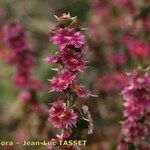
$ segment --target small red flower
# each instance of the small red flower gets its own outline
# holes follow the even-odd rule
[[[73,109],[67,108],[65,103],[58,101],[54,103],[53,104],[49,111],[49,120],[54,126],[54,127],[62,129],[64,128],[68,128],[70,126],[75,124],[77,120],[77,116],[78,117],[76,113],[75,113]]]
[[[136,40],[132,42],[131,43],[129,46],[129,50],[130,54],[134,57],[143,58],[147,58],[149,56],[150,52],[150,46],[147,44],[141,41],[136,41]]]
[[[83,48],[85,43],[85,41],[84,37],[80,32],[76,32],[74,29],[68,28],[58,28],[58,29],[54,31],[57,33],[52,33],[50,37],[50,39],[54,44],[59,46],[61,48],[59,49],[64,49],[66,47],[71,45],[75,47],[76,48]]]
[[[71,84],[75,77],[75,75],[68,71],[65,71],[63,72],[57,76],[52,78],[50,81],[51,81],[51,90],[54,91],[60,92],[67,89],[69,85],[70,84]]]
[[[19,52],[26,49],[30,49],[29,43],[28,43],[26,38],[26,34],[22,27],[19,23],[15,22],[13,22],[9,24],[5,27],[4,32],[4,40],[7,45],[13,50],[16,52]]]
[[[68,53],[64,55],[63,55],[61,59],[62,63],[63,63],[65,68],[72,71],[83,71],[85,68],[85,62],[81,56],[80,55],[70,54],[72,53]]]

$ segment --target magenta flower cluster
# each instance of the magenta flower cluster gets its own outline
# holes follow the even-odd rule
[[[18,88],[31,88],[35,89],[36,88],[40,88],[40,84],[38,80],[34,77],[32,76],[31,71],[34,66],[35,68],[36,63],[36,59],[34,55],[30,45],[28,41],[27,34],[23,27],[22,27],[20,23],[16,22],[12,22],[5,26],[4,31],[4,41],[10,50],[9,56],[7,62],[8,60],[8,63],[15,66],[17,70],[17,73],[14,75],[13,80],[15,84]]]
[[[84,71],[86,67],[86,62],[83,56],[84,52],[86,52],[86,45],[85,36],[81,33],[82,29],[80,27],[77,22],[76,17],[71,18],[69,14],[64,14],[60,17],[56,17],[59,23],[54,30],[51,31],[49,35],[50,40],[54,45],[58,46],[59,50],[53,55],[46,57],[45,60],[48,63],[55,63],[59,66],[55,70],[59,73],[51,79],[49,79],[50,83],[50,89],[48,89],[52,92],[58,92],[64,95],[57,98],[56,102],[52,103],[52,105],[49,111],[49,121],[55,128],[59,129],[64,133],[60,136],[62,137],[63,135],[63,140],[70,137],[72,134],[72,128],[75,127],[78,120],[81,116],[80,115],[80,111],[76,108],[75,103],[75,101],[77,97],[81,98],[85,98],[91,96],[91,92],[88,90],[82,85],[79,85],[78,86],[76,76],[77,78],[77,74]],[[72,146],[70,147],[59,147],[60,149],[65,150],[69,150],[80,149],[80,148]],[[52,150],[56,148],[53,146],[49,146],[47,149]],[[59,141],[60,140],[57,136],[56,138],[51,140]],[[64,135],[67,131],[67,137]],[[90,128],[91,123],[88,123]],[[88,117],[87,120],[89,119]],[[90,119],[89,122],[91,121]]]
[[[55,33],[52,33],[51,38],[51,40],[54,44],[59,46],[60,48],[60,50],[62,50],[69,46],[70,45],[74,46],[74,48],[79,48],[80,50],[84,50],[85,46],[85,41],[84,37],[80,32],[75,30],[76,29],[66,27],[64,28],[58,28]]]
[[[11,65],[15,66],[16,71],[13,77],[13,81],[14,83],[17,88],[21,89],[21,91],[19,94],[19,99],[23,102],[30,105],[28,105],[31,110],[31,112],[39,113],[40,115],[47,116],[47,113],[44,107],[38,103],[38,102],[35,95],[36,95],[37,91],[39,91],[43,90],[44,86],[37,78],[37,77],[33,75],[32,70],[36,65],[36,58],[30,45],[28,39],[27,34],[25,30],[19,22],[10,22],[12,23],[8,23],[4,28],[4,40],[5,44],[9,49],[9,54],[7,58],[7,62]]]
[[[56,31],[56,28],[50,35],[50,41],[59,46],[59,52],[54,56],[50,56],[46,58],[47,62],[52,63],[57,63],[61,64],[64,68],[66,70],[77,73],[83,71],[85,68],[85,61],[82,56],[82,53],[85,49],[85,41],[84,37],[79,31],[75,31],[75,29],[65,28],[59,29],[59,27]]]
[[[123,35],[122,38],[122,44],[126,46],[128,49],[130,56],[134,58],[145,59],[149,57],[150,55],[150,45],[147,43],[141,40],[134,39],[134,38],[129,35]]]
[[[86,62],[83,57],[83,53],[86,49],[86,44],[84,35],[79,31],[78,30],[80,29],[62,26],[59,26],[51,32],[49,37],[51,42],[59,47],[59,51],[53,56],[48,56],[45,60],[49,63],[56,63],[60,65],[61,67],[57,76],[53,77],[50,81],[51,83],[50,90],[58,92],[61,92],[69,88],[74,85],[75,87],[76,85],[77,93],[82,90],[78,96],[83,97],[90,96],[89,91],[76,84],[76,77],[77,73],[84,71],[84,70],[86,66]],[[62,18],[67,20],[72,19],[68,17],[70,16],[62,16]]]
[[[141,72],[134,72],[130,77],[130,81],[128,85],[126,86],[122,92],[124,99],[124,115],[125,119],[122,124],[122,137],[124,142],[121,142],[119,149],[122,150],[128,150],[127,148],[125,149],[126,148],[123,149],[123,145],[124,147],[128,147],[129,144],[132,144],[136,146],[137,147],[141,147],[139,148],[146,146],[147,142],[150,137],[150,127],[149,123],[150,105],[150,75],[149,73]]]
[[[72,125],[75,124],[78,116],[77,115],[74,111],[73,109],[67,108],[66,104],[61,101],[58,101],[54,103],[53,104],[49,112],[50,116],[49,118],[50,122],[52,122],[54,126],[55,127],[61,129],[67,128]]]

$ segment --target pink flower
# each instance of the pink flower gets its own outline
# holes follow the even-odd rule
[[[65,103],[58,101],[54,103],[53,104],[49,111],[49,120],[54,126],[54,127],[62,129],[65,128],[67,128],[72,125],[76,124],[77,118],[78,117],[76,113],[75,113],[73,109],[67,108]]]
[[[24,29],[23,28],[18,22],[11,22],[13,23],[9,23],[4,29],[4,40],[6,44],[10,49],[9,57],[7,61],[10,64],[15,66],[17,70],[17,72],[15,76],[14,77],[14,82],[17,87],[26,88],[30,88],[35,90],[39,84],[37,84],[37,80],[31,75],[30,69],[35,66],[36,66],[36,59],[30,46],[28,45],[30,45],[27,39],[27,36]]]
[[[132,74],[130,78],[130,82],[128,84],[124,89],[122,92],[123,96],[125,100],[124,107],[125,105],[124,113],[125,117],[131,118],[133,120],[138,120],[140,119],[147,114],[148,111],[149,113],[150,99],[150,75],[148,73],[136,72]]]
[[[146,73],[145,74],[143,73],[133,73],[131,77],[131,79],[128,86],[126,86],[124,90],[122,92],[123,96],[126,101],[139,101],[139,103],[146,104],[150,105],[150,90],[149,92],[150,84],[150,75]]]
[[[66,107],[65,103],[61,102],[62,101],[58,101],[54,103],[53,104],[50,110],[49,111],[50,116],[53,116],[58,115],[65,111],[66,109]]]
[[[26,39],[26,34],[22,27],[19,23],[15,22],[13,22],[9,24],[5,27],[4,32],[4,40],[9,47],[16,52],[19,52],[26,49],[30,49],[30,47]]]
[[[139,104],[139,102],[128,101],[124,103],[124,114],[123,112],[124,116],[125,117],[126,117],[131,120],[138,120],[142,118],[146,113],[145,107],[144,106]]]
[[[68,80],[68,83],[71,84],[75,78],[76,76],[75,72],[74,74],[69,71],[62,71],[60,75],[60,77],[66,80]]]
[[[122,133],[125,137],[126,141],[130,143],[134,143],[138,144],[142,143],[143,140],[147,140],[146,139],[149,135],[149,130],[147,126],[141,123],[138,123],[134,121],[127,120],[123,122],[122,129]]]
[[[64,49],[66,47],[70,46],[70,45],[75,47],[76,48],[83,48],[84,44],[85,44],[85,40],[83,35],[79,32],[75,31],[74,29],[68,28],[59,28],[55,30],[55,32],[50,35],[50,39],[54,44],[59,46],[61,48],[59,49]]]
[[[131,78],[129,79],[131,79],[129,84],[132,85],[133,85],[133,87],[138,89],[139,88],[148,88],[150,85],[150,74],[148,73],[138,72],[134,72],[131,76]]]
[[[57,150],[55,149],[64,150],[79,150],[81,149],[77,146],[61,146],[57,143],[61,140],[62,141],[66,138],[70,138],[68,137],[74,138],[74,132],[72,132],[73,128],[72,127],[77,123],[78,119],[78,113],[80,116],[79,109],[74,105],[76,105],[75,100],[77,96],[80,97],[87,97],[91,95],[90,91],[87,90],[82,86],[75,84],[77,74],[85,69],[86,62],[85,61],[83,57],[83,53],[86,48],[85,38],[84,35],[79,31],[82,31],[76,19],[78,19],[75,17],[71,18],[69,12],[68,14],[64,14],[60,17],[55,16],[57,20],[59,23],[55,28],[50,34],[49,37],[51,42],[59,47],[59,51],[56,52],[54,56],[48,56],[45,60],[49,63],[56,63],[60,66],[59,67],[55,69],[58,71],[58,75],[53,77],[50,81],[51,82],[50,87],[50,91],[62,92],[57,101],[52,104],[52,106],[49,111],[49,120],[55,128],[61,129],[63,132],[69,129],[70,133],[69,134],[57,135],[55,139],[52,139],[52,141],[56,141],[56,146],[49,146],[48,149],[51,150]],[[91,123],[89,126],[89,132],[87,133],[92,133],[93,127]],[[86,115],[90,120],[90,114],[88,113]]]
[[[138,41],[136,40],[132,42],[131,43],[129,46],[129,54],[130,52],[131,56],[141,58],[143,59],[148,57],[150,53],[150,46],[147,44],[141,41]]]
[[[51,90],[54,91],[61,92],[66,89],[67,89],[69,85],[68,83],[69,82],[64,79],[58,76],[57,77],[53,77],[50,81],[51,81]]]
[[[147,73],[140,71],[142,72],[134,72],[130,75],[130,79],[128,84],[124,89],[122,92],[124,99],[124,115],[125,119],[123,123],[122,124],[122,134],[125,139],[128,143],[138,144],[142,144],[145,143],[146,139],[149,138],[150,130],[149,122],[149,118],[150,108],[149,110],[150,104],[150,75]]]
[[[150,45],[144,42],[133,38],[132,36],[128,35],[123,35],[121,40],[122,44],[128,48],[129,53],[132,57],[139,58],[143,59],[149,57],[150,51]]]
[[[51,81],[51,86],[50,87],[52,91],[55,91],[60,92],[67,89],[69,85],[70,84],[71,84],[75,77],[75,75],[68,71],[65,71],[63,72],[57,76],[52,78],[50,81]]]
[[[62,56],[61,60],[64,65],[66,69],[73,71],[83,71],[85,68],[85,63],[82,57],[78,55],[74,55],[70,53],[65,54],[64,56]]]

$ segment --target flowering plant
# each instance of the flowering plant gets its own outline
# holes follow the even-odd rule
[[[15,22],[15,21],[7,24],[4,28],[4,41],[5,45],[9,48],[9,54],[7,58],[7,61],[9,65],[15,66],[16,70],[16,71],[13,77],[13,81],[15,86],[19,89],[21,89],[20,91],[19,98],[23,103],[28,104],[30,104],[28,106],[31,110],[31,112],[35,112],[41,114],[41,112],[43,116],[46,116],[47,114],[45,108],[39,104],[36,97],[37,92],[42,90],[44,86],[43,85],[37,78],[37,77],[32,74],[32,71],[33,69],[36,65],[37,61],[35,55],[29,42],[27,37],[27,33],[23,27],[19,22]]]
[[[64,139],[57,138],[51,140],[58,140],[58,141],[71,138],[72,139],[79,138],[78,127],[80,131],[84,130],[88,130],[88,133],[91,134],[93,129],[93,126],[88,106],[82,104],[82,106],[78,108],[76,104],[76,98],[86,98],[91,96],[91,92],[82,85],[77,84],[77,75],[85,70],[86,66],[86,62],[83,56],[87,49],[85,38],[85,36],[81,33],[82,29],[77,21],[77,17],[70,17],[70,14],[64,14],[59,17],[55,16],[58,21],[58,24],[55,29],[52,30],[49,35],[50,41],[54,44],[58,46],[59,50],[54,54],[56,55],[49,56],[45,59],[47,63],[57,63],[58,66],[55,70],[59,73],[50,80],[50,92],[58,92],[63,95],[57,98],[56,102],[52,103],[52,105],[49,111],[49,122],[53,124],[54,127],[61,130],[63,134],[60,136]],[[72,146],[70,147],[58,147],[61,149],[80,149]],[[49,150],[55,149],[53,146],[48,146]],[[67,132],[67,137],[66,135]]]
[[[133,147],[137,148],[141,150],[144,149],[145,146],[149,146],[148,142],[150,137],[150,131],[149,120],[150,108],[149,110],[150,102],[150,75],[148,72],[138,71],[134,71],[130,76],[130,80],[128,84],[124,89],[122,92],[124,99],[124,115],[125,119],[122,123],[122,139],[119,145],[118,149],[121,150],[128,150],[128,148]],[[150,147],[148,148],[149,150],[150,148]]]
[[[12,22],[10,23],[4,27],[4,40],[5,44],[9,47],[10,51],[10,53],[8,59],[7,58],[8,63],[15,66],[17,70],[16,73],[13,78],[15,85],[19,88],[36,88],[31,86],[35,85],[32,83],[35,82],[35,78],[34,80],[31,74],[31,70],[36,64],[36,58],[33,53],[33,49],[32,51],[31,46],[29,43],[27,39],[27,34],[23,28],[20,23],[16,22]]]

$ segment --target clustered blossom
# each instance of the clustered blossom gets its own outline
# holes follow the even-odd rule
[[[90,45],[93,52],[93,57],[91,57],[94,67],[97,67],[97,72],[100,74],[96,79],[94,84],[95,88],[101,96],[102,100],[104,98],[105,94],[109,95],[113,93],[117,92],[125,88],[127,81],[126,76],[118,75],[126,69],[128,68],[132,69],[138,62],[142,65],[147,64],[149,59],[150,53],[150,46],[148,42],[148,34],[150,27],[150,22],[148,10],[146,1],[140,1],[143,3],[138,3],[137,1],[129,0],[90,0],[91,8],[89,22],[89,33]],[[147,136],[147,126],[143,125],[142,129],[140,123],[136,123],[135,120],[145,115],[146,104],[149,107],[148,101],[145,102],[146,98],[141,98],[142,101],[135,100],[135,94],[130,93],[130,100],[125,104],[124,117],[128,119],[131,115],[133,121],[126,121],[122,124],[124,128],[123,133],[124,133],[123,137],[131,137],[127,139],[134,139],[136,134],[138,135],[139,139],[135,139],[135,141],[141,140],[142,138]],[[130,145],[127,140],[123,138],[120,142],[120,150],[125,150],[134,149],[133,147],[128,149],[128,145]],[[150,146],[144,145],[142,145],[142,148],[137,150],[142,150],[144,146],[146,150],[150,150]],[[129,93],[124,93],[128,97],[129,99]],[[149,97],[145,93],[143,97]],[[138,93],[136,97],[141,97]],[[140,103],[145,103],[145,105],[138,104]],[[114,98],[111,95],[109,99]],[[105,132],[108,137],[109,133]],[[149,138],[145,140],[149,141]],[[142,90],[141,93],[145,92]]]
[[[86,52],[86,44],[85,37],[81,32],[82,30],[77,22],[76,17],[71,18],[69,14],[64,14],[60,17],[55,16],[57,19],[59,23],[56,27],[55,29],[50,32],[49,37],[50,41],[59,48],[57,52],[53,55],[46,57],[45,60],[48,63],[54,63],[58,64],[59,67],[55,69],[58,73],[59,74],[55,76],[50,79],[49,78],[50,84],[49,91],[59,92],[65,95],[63,96],[65,97],[58,97],[56,101],[57,102],[52,103],[52,105],[49,111],[49,122],[56,128],[61,130],[66,133],[67,132],[71,133],[67,137],[73,136],[72,133],[72,129],[75,128],[76,124],[79,120],[78,118],[83,119],[78,109],[75,105],[75,101],[77,97],[81,98],[85,98],[91,96],[91,92],[88,90],[82,85],[77,84],[77,74],[84,71],[86,67],[86,62],[83,56],[84,52]],[[58,144],[57,148],[54,146],[48,146],[48,150],[53,150],[58,148],[62,150],[80,150],[80,148],[75,146],[61,146],[60,148]],[[88,112],[87,119],[87,128],[91,126],[91,121],[90,112]],[[61,140],[65,140],[66,136],[63,135],[65,138],[61,139],[57,137],[63,137],[58,135],[56,135],[58,136],[50,141],[55,141],[59,142]],[[88,129],[90,130],[89,134],[91,134],[93,128]]]
[[[67,108],[66,104],[61,101],[56,101],[58,102],[53,103],[51,108],[49,112],[49,119],[52,123],[54,126],[54,127],[62,129],[67,128],[71,125],[76,123],[78,115],[77,117],[77,113],[75,113],[73,109]]]
[[[131,75],[130,79],[131,79],[129,83],[124,89],[122,92],[124,99],[124,115],[125,119],[122,124],[122,136],[124,145],[126,145],[125,147],[129,147],[127,145],[132,144],[138,146],[142,147],[146,145],[146,142],[149,137],[150,133],[149,119],[150,109],[149,110],[150,104],[150,74],[146,72],[135,72]],[[127,150],[127,148],[121,149],[121,147],[122,140],[119,147],[119,150]]]
[[[134,41],[129,47],[130,52],[133,57],[146,58],[149,56],[150,52],[150,45],[145,43],[141,41]]]
[[[60,51],[61,50],[71,45],[78,49],[79,48],[80,50],[84,50],[85,46],[85,39],[83,35],[78,31],[77,31],[73,28],[65,27],[67,28],[59,28],[54,31],[51,36],[51,42],[55,43],[54,44],[59,46],[60,47]]]
[[[29,105],[32,111],[41,113],[42,114],[47,115],[45,110],[44,109],[46,108],[41,108],[44,106],[40,106],[35,97],[36,92],[43,89],[43,84],[32,74],[32,70],[36,65],[36,57],[35,57],[32,49],[27,37],[27,34],[25,30],[19,22],[9,22],[4,28],[4,34],[3,36],[5,45],[9,48],[9,54],[7,58],[7,62],[11,65],[15,66],[16,70],[16,71],[13,77],[13,81],[15,85],[17,88],[21,88],[22,92],[21,90],[19,97],[21,101],[25,103],[29,103],[31,105]]]
[[[18,23],[13,22],[13,23],[8,24],[8,26],[6,26],[5,31],[5,41],[12,50],[16,52],[20,52],[26,50],[24,49],[29,49],[29,44],[26,37],[26,33],[23,29],[21,25]]]
[[[51,81],[51,86],[50,86],[52,91],[63,92],[61,91],[66,90],[73,81],[75,79],[75,75],[72,73],[68,71],[64,71],[62,72],[57,76],[53,77],[50,81]]]
[[[38,89],[40,86],[40,84],[38,80],[31,74],[31,70],[36,64],[36,59],[27,38],[27,34],[21,24],[17,22],[12,22],[10,23],[4,27],[4,41],[10,50],[9,56],[7,60],[8,63],[15,66],[17,70],[15,76],[14,74],[13,80],[15,84],[18,88],[38,88],[34,86],[39,84]]]
[[[122,42],[128,49],[129,53],[131,57],[136,58],[144,59],[149,57],[150,55],[150,46],[149,44],[144,42],[140,40],[135,39],[132,37],[128,35],[124,35],[122,38]]]

